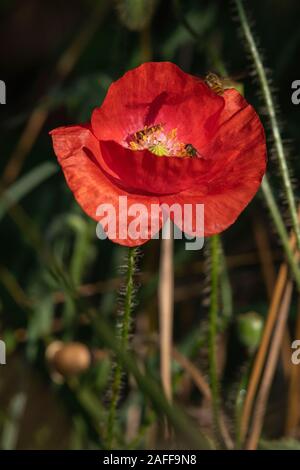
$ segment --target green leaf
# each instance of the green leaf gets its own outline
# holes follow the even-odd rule
[[[13,184],[1,195],[0,204],[0,221],[6,213],[14,204],[18,202],[29,193],[39,185],[51,176],[58,171],[58,167],[55,163],[49,162],[44,162],[19,179],[18,181]]]
[[[36,304],[31,316],[27,330],[28,335],[27,352],[28,356],[32,361],[35,357],[37,352],[37,346],[38,340],[50,334],[54,313],[55,306],[51,295],[47,295]]]

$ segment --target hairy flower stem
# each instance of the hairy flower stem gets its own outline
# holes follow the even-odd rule
[[[202,433],[198,426],[192,421],[188,417],[176,404],[171,404],[166,398],[155,377],[149,371],[142,373],[135,357],[132,353],[128,352],[123,353],[113,331],[106,320],[99,316],[96,317],[94,312],[90,309],[89,313],[94,322],[97,333],[106,347],[112,350],[122,365],[135,379],[141,391],[152,403],[158,417],[166,416],[177,431],[180,436],[184,437],[186,442],[195,449],[211,449],[215,447],[211,439]]]
[[[222,239],[220,235],[219,241],[220,263],[220,275],[219,273],[220,281],[220,293],[222,305],[222,314],[221,331],[225,331],[232,317],[233,313],[233,295],[227,265],[226,259],[222,243]]]
[[[213,235],[210,239],[210,285],[211,291],[210,298],[209,321],[209,370],[212,399],[212,408],[214,424],[220,437],[221,431],[219,409],[220,405],[219,386],[217,368],[217,346],[216,348],[217,336],[218,304],[218,292],[219,270],[219,254],[220,256],[219,244],[220,240],[218,235]]]
[[[279,167],[286,195],[291,219],[297,242],[298,249],[300,249],[300,227],[297,215],[297,209],[286,157],[275,108],[273,99],[264,67],[249,24],[242,0],[234,0],[237,8],[239,18],[244,35],[253,60],[262,91],[271,126],[275,147],[278,158]]]
[[[300,271],[291,247],[288,234],[274,197],[272,190],[270,186],[266,175],[265,175],[262,182],[261,188],[263,193],[269,209],[277,231],[279,235],[291,270],[298,289],[300,292]]]
[[[128,348],[130,328],[131,324],[131,316],[133,307],[134,287],[134,275],[136,266],[137,250],[136,248],[129,248],[128,251],[127,266],[124,303],[122,317],[118,326],[119,330],[120,346],[122,352],[126,353]],[[111,449],[113,444],[118,402],[120,397],[121,384],[123,371],[122,364],[117,357],[112,386],[112,396],[109,410],[107,426],[107,433],[106,444],[109,449]]]

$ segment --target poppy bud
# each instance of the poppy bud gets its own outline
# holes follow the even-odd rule
[[[152,18],[157,4],[157,0],[118,0],[117,3],[117,10],[121,21],[129,30],[136,31],[140,31],[144,29],[150,22]]]
[[[77,342],[73,342],[65,344],[59,341],[55,341],[48,347],[46,352],[46,356],[53,370],[61,375],[65,377],[78,375],[88,369],[91,363],[91,355],[89,349],[84,344]]]
[[[247,347],[251,350],[256,350],[258,346],[260,341],[263,328],[263,323],[264,325],[263,318],[257,313],[252,311],[247,313],[239,315],[237,319],[237,330],[239,339],[243,345]]]

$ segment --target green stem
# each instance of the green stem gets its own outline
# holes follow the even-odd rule
[[[245,395],[247,387],[247,384],[249,376],[249,372],[252,365],[252,363],[250,360],[246,367],[246,372],[244,372],[240,381],[236,398],[235,403],[235,414],[234,412],[235,417],[234,421],[235,427],[235,437],[236,449],[238,450],[242,448],[241,424],[242,412],[245,400]]]
[[[289,239],[288,233],[285,226],[277,205],[271,188],[268,181],[266,174],[263,179],[261,187],[269,209],[277,231],[279,235],[289,264],[294,278],[297,285],[298,290],[300,290],[300,271],[294,255],[292,251]]]
[[[130,328],[131,324],[131,315],[133,307],[134,285],[134,275],[136,263],[137,252],[137,248],[129,248],[128,253],[127,263],[126,284],[124,304],[124,311],[119,326],[121,352],[126,353],[128,348]],[[122,362],[117,357],[117,361],[115,368],[112,386],[112,396],[109,410],[107,426],[107,436],[106,441],[108,449],[111,449],[113,444],[116,418],[118,402],[119,402],[123,369],[122,371]]]
[[[279,164],[280,171],[287,199],[288,205],[293,227],[296,237],[298,247],[300,250],[300,228],[297,213],[297,209],[287,162],[279,126],[272,95],[264,67],[251,30],[249,24],[245,11],[242,0],[235,0],[235,2],[243,32],[253,60],[260,84],[269,118]]]
[[[220,436],[220,427],[219,408],[220,404],[219,385],[217,371],[217,356],[216,351],[218,311],[218,292],[219,270],[219,235],[213,235],[210,239],[211,274],[210,282],[211,282],[210,306],[209,313],[209,371],[211,388],[212,398],[212,408],[214,424]]]
[[[210,438],[206,437],[195,423],[176,405],[169,402],[158,383],[157,378],[152,376],[150,372],[142,373],[134,356],[128,351],[123,353],[120,343],[116,338],[106,320],[100,316],[96,316],[93,312],[89,312],[98,334],[105,346],[114,352],[118,360],[126,370],[132,374],[136,381],[141,392],[150,400],[156,411],[158,417],[166,416],[177,431],[182,440],[184,436],[184,444],[193,449],[213,449],[214,445]]]
[[[221,331],[224,331],[228,325],[228,324],[232,318],[233,312],[233,297],[230,279],[229,276],[226,259],[223,248],[221,236],[219,240],[220,262],[221,269],[220,272],[220,293],[222,301],[222,318]]]

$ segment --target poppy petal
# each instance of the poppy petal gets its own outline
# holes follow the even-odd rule
[[[175,194],[181,191],[188,189],[196,183],[200,185],[200,181],[204,178],[208,168],[211,163],[201,158],[158,157],[147,150],[141,151],[133,151],[120,145],[113,141],[102,141],[100,144],[102,157],[106,165],[118,179],[115,179],[115,183],[125,188],[129,191],[139,194],[150,194],[154,195]]]
[[[254,196],[259,187],[266,168],[266,147],[264,130],[259,118],[253,108],[234,90],[226,90],[225,95],[226,106],[223,120],[214,138],[205,150],[207,158],[214,162],[206,176],[207,185],[205,191],[195,185],[194,188],[171,197],[164,198],[164,202],[171,204],[176,202],[182,205],[187,204],[204,204],[205,220],[204,232],[206,236],[221,232],[232,224]],[[193,216],[192,230],[189,234],[194,234],[196,230],[195,210]]]
[[[157,124],[163,124],[168,132],[173,129],[177,129],[178,138],[181,142],[190,143],[197,148],[205,144],[211,137],[224,106],[224,99],[212,91],[202,80],[184,72],[174,64],[167,62],[148,62],[128,72],[122,77],[111,85],[102,106],[94,110],[91,121],[94,134],[101,140],[113,140],[121,144],[125,143],[127,137],[146,126]]]
[[[143,244],[155,235],[161,228],[162,220],[160,211],[151,213],[151,205],[159,202],[158,198],[140,195],[132,195],[116,186],[106,177],[98,163],[99,142],[94,136],[88,126],[78,126],[60,127],[51,132],[54,149],[65,176],[67,182],[77,201],[84,211],[94,220],[99,221],[99,206],[106,204],[115,209],[116,219],[116,235],[112,237],[111,232],[107,232],[109,238],[118,243],[128,246],[135,246]],[[130,226],[134,224],[137,214],[140,216],[141,232],[141,237],[133,229],[131,237]],[[123,195],[123,205],[119,204]],[[131,205],[131,211],[127,210]]]

